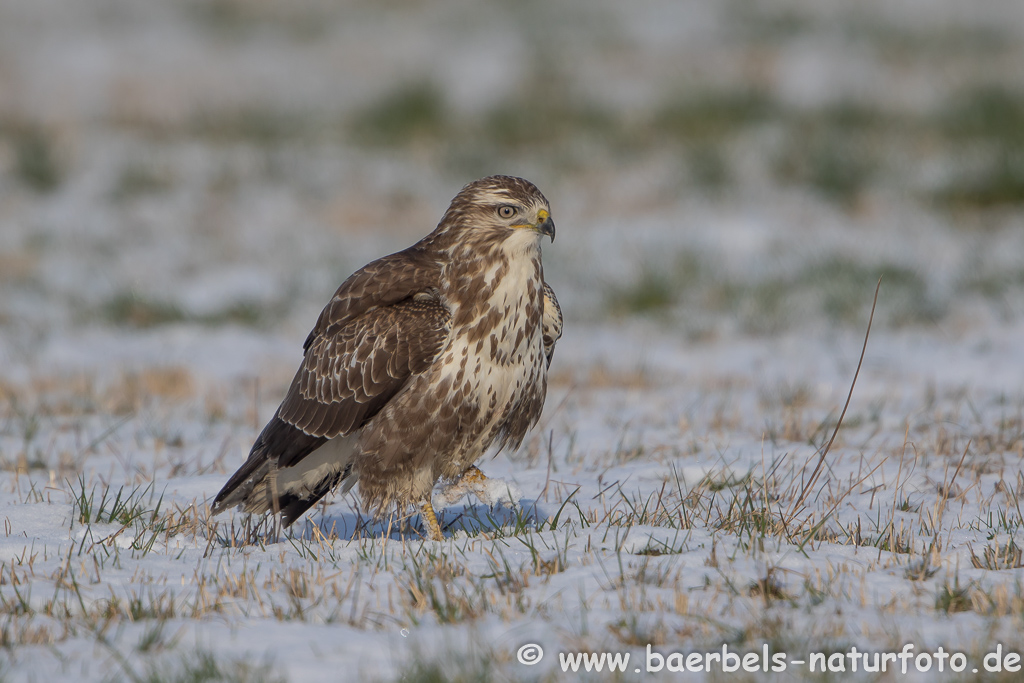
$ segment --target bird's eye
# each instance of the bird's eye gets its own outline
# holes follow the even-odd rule
[[[504,219],[509,219],[515,216],[518,212],[516,208],[512,206],[508,205],[504,205],[498,208],[497,212],[500,217]]]

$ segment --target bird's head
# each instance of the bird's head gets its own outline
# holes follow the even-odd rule
[[[534,242],[546,234],[554,242],[555,230],[548,202],[542,193],[531,182],[516,177],[496,175],[471,182],[456,195],[437,228],[437,233],[460,234],[472,233],[477,238],[503,241],[510,238],[523,239]]]

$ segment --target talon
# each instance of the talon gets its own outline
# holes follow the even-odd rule
[[[464,482],[467,484],[481,484],[488,479],[484,473],[474,465],[471,465],[464,473],[459,482]]]

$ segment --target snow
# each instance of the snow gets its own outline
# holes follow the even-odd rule
[[[1012,632],[1015,616],[984,616],[981,607],[935,616],[936,597],[946,585],[1011,600],[1020,569],[974,569],[970,558],[1016,539],[1016,521],[1003,526],[995,515],[1016,515],[1000,501],[1019,489],[1020,432],[997,436],[1001,425],[1021,412],[1021,361],[1011,341],[1020,329],[949,343],[920,344],[913,334],[882,332],[872,337],[848,417],[806,508],[817,521],[827,511],[827,528],[875,537],[889,528],[913,549],[898,553],[839,537],[806,540],[723,530],[731,505],[764,501],[781,516],[817,461],[815,446],[785,437],[788,421],[819,445],[844,397],[858,349],[853,332],[828,343],[804,337],[689,345],[683,354],[670,334],[575,326],[559,345],[555,367],[596,378],[552,385],[542,427],[524,448],[480,463],[489,478],[481,492],[455,489],[434,496],[448,529],[444,543],[432,543],[385,520],[367,524],[353,498],[333,499],[281,540],[241,545],[241,515],[206,520],[206,505],[255,433],[244,412],[209,422],[198,400],[149,398],[142,409],[111,425],[106,417],[47,416],[38,434],[23,441],[9,428],[0,452],[40,458],[44,468],[8,472],[3,498],[6,535],[0,543],[4,575],[19,580],[4,587],[9,627],[28,628],[9,612],[15,594],[28,601],[36,627],[53,623],[52,609],[69,610],[72,634],[48,633],[61,657],[30,643],[12,650],[8,668],[54,678],[128,676],[126,666],[178,666],[172,653],[214,651],[222,661],[270,662],[284,676],[390,677],[408,668],[412,657],[438,661],[467,647],[507,662],[521,643],[540,642],[550,654],[542,671],[554,675],[556,650],[642,651],[623,630],[633,629],[662,652],[708,648],[759,649],[762,638],[792,654],[841,642],[872,650],[892,649],[893,636],[922,648],[983,646]],[[74,500],[84,493],[98,501],[109,484],[107,499],[138,486],[139,518],[83,523]],[[811,386],[804,410],[785,407],[771,396],[784,386]],[[235,336],[206,331],[207,354],[231,359]],[[136,342],[136,357],[163,358],[165,345],[156,334]],[[170,643],[144,655],[134,652],[158,624]],[[99,640],[99,613],[121,603],[111,634]],[[263,352],[285,366],[293,354],[283,345],[268,345]],[[174,603],[166,617],[131,616],[130,606],[152,610]],[[84,487],[57,456],[70,447]],[[754,629],[744,641],[729,635],[734,628]],[[260,415],[268,415],[276,396],[264,397]],[[996,628],[978,644],[982,622]],[[190,371],[204,377],[204,362],[199,358]],[[786,518],[798,526],[807,511]],[[232,382],[212,376],[207,387]],[[752,499],[737,494],[751,483]]]

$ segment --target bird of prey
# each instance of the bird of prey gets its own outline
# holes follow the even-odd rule
[[[346,493],[357,481],[365,507],[379,517],[388,507],[418,505],[430,539],[441,540],[442,533],[430,501],[436,482],[471,481],[483,477],[474,464],[492,445],[517,447],[540,416],[546,394],[548,365],[562,330],[562,315],[554,293],[543,279],[541,237],[556,237],[548,201],[531,182],[510,176],[492,176],[469,183],[456,195],[434,231],[409,248],[373,261],[351,275],[336,291],[304,343],[304,358],[281,405],[253,444],[248,458],[217,494],[211,510],[215,514],[235,505],[250,514],[277,513],[287,527],[336,486]]]

